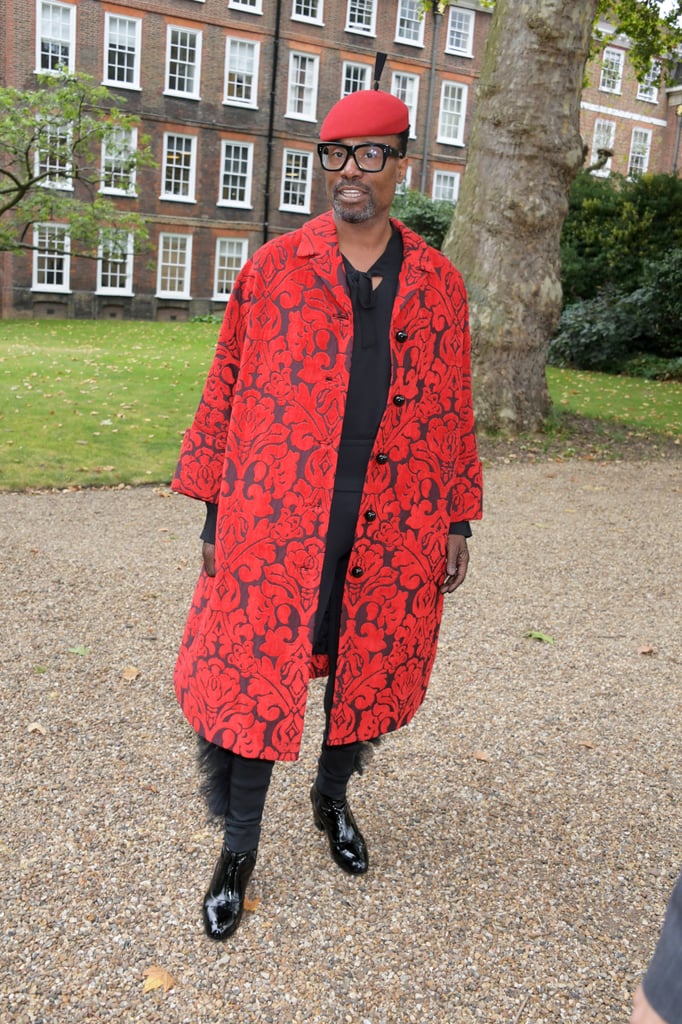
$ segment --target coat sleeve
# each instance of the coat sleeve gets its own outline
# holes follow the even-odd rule
[[[471,345],[467,299],[463,283],[458,273],[451,294],[458,295],[458,314],[459,328],[462,332],[461,345],[461,384],[458,398],[459,412],[459,434],[453,485],[453,497],[449,521],[453,523],[482,519],[482,468],[478,456],[475,432],[471,368]]]
[[[669,1024],[682,1024],[682,874],[678,879],[669,902],[662,931],[652,959],[643,981],[643,986],[647,999],[656,1012]]]
[[[242,345],[241,336],[245,306],[248,301],[250,262],[243,269],[237,279],[226,310],[214,357],[192,425],[184,434],[179,457],[171,485],[172,490],[200,500],[217,503],[220,492],[228,426],[231,413],[234,388],[238,377]]]

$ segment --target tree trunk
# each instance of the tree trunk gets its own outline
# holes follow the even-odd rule
[[[580,100],[597,0],[497,0],[484,57],[466,169],[458,204],[443,249],[464,276],[470,299],[475,403],[479,430],[513,432],[540,428],[550,408],[545,373],[547,347],[560,315],[562,302],[559,249],[561,229],[567,210],[570,185],[583,160],[583,145],[579,130]]]

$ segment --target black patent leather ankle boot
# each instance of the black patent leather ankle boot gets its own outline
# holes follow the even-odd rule
[[[337,865],[350,874],[362,874],[368,870],[368,854],[365,841],[358,828],[347,800],[338,800],[323,796],[314,784],[310,793],[315,823],[319,831],[326,831],[332,856]]]
[[[233,853],[224,845],[217,862],[211,882],[203,902],[203,917],[206,934],[213,940],[223,941],[236,931],[240,923],[244,907],[244,900],[247,886],[256,863],[257,849],[242,853]]]

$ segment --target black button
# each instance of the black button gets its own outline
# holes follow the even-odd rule
[[[401,406],[405,404],[406,400],[405,396],[401,395],[396,395],[393,400],[393,403],[397,406]]]
[[[379,453],[376,457],[376,462],[380,464],[384,464],[388,462],[388,455],[384,453]]]
[[[396,331],[395,337],[396,341],[402,343],[406,341],[408,337],[407,333],[402,330]]]
[[[358,578],[363,575],[363,569],[358,566],[354,566],[351,570],[351,576]]]
[[[371,522],[375,521],[377,517],[377,513],[373,510],[370,509],[365,512],[364,516],[366,521]]]

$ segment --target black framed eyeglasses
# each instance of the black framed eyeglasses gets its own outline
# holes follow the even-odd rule
[[[335,143],[319,143],[317,148],[322,167],[326,171],[341,171],[352,156],[359,170],[369,173],[376,173],[382,171],[389,157],[401,158],[403,154],[395,148],[386,144],[373,142],[358,144],[352,146],[334,142]]]

